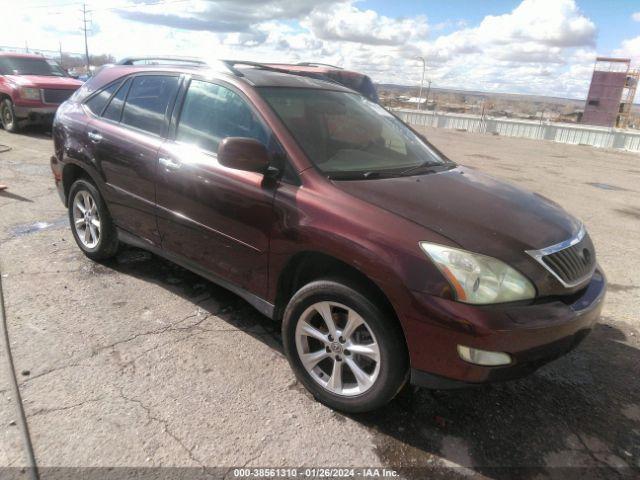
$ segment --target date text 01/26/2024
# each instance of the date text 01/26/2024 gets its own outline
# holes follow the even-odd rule
[[[380,468],[238,468],[233,470],[233,474],[234,478],[298,478],[326,478],[330,479],[335,478],[391,478],[399,476],[394,469]]]

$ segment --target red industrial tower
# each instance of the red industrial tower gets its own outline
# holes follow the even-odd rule
[[[631,69],[631,59],[598,57],[595,64],[591,83],[581,123],[610,127],[626,128],[629,124],[632,106],[640,76],[640,71]]]

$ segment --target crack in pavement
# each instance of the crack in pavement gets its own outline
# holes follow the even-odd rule
[[[32,418],[36,416],[43,415],[56,412],[70,410],[85,405],[85,404],[98,402],[104,399],[104,395],[98,398],[85,400],[79,403],[62,407],[58,407],[47,409],[41,409],[37,410],[33,413],[27,415],[28,418]]]
[[[178,321],[153,330],[137,333],[127,338],[105,345],[93,350],[91,354],[88,358],[94,357],[105,350],[112,349],[116,346],[131,342],[141,337],[157,335],[171,331],[181,331],[188,330],[196,326],[206,319],[207,317],[192,326],[180,329],[178,328],[174,329],[173,327],[194,317],[198,316],[198,311],[194,314],[191,314]]]
[[[215,316],[220,312],[206,314],[202,319],[189,326],[179,327],[180,324],[199,315],[201,310],[197,312],[186,316],[178,321],[163,326],[159,328],[135,334],[107,345],[100,346],[92,350],[91,354],[77,358],[74,362],[45,370],[39,373],[32,375],[28,378],[22,381],[20,385],[25,385],[34,380],[59,371],[72,368],[85,367],[89,368],[91,365],[83,362],[97,356],[107,350],[113,351],[117,346],[132,342],[136,339],[148,336],[158,335],[171,332],[187,332],[199,327],[199,333],[205,332],[214,333],[224,333],[228,332],[233,333],[240,332],[244,333],[249,331],[246,329],[232,328],[226,329],[204,328],[200,326],[208,319]],[[254,335],[261,336],[259,332],[252,332]],[[152,351],[160,346],[158,345],[148,351]],[[266,331],[264,335],[270,335]],[[188,337],[195,336],[195,334]]]
[[[204,470],[204,464],[193,452],[193,448],[189,448],[182,439],[169,429],[168,421],[162,418],[156,416],[152,413],[151,408],[144,404],[141,400],[128,397],[124,394],[122,387],[119,392],[121,398],[131,403],[138,405],[146,414],[149,421],[154,421],[162,425],[164,433],[173,439],[187,454],[191,460],[197,464]]]
[[[113,349],[115,346],[130,342],[137,338],[158,334],[161,334],[171,330],[175,326],[197,315],[197,313],[187,316],[176,322],[169,324],[157,329],[135,334],[129,337],[95,349],[88,355],[78,358],[75,362],[57,367],[52,368],[31,376],[23,381],[20,385],[24,385],[36,379],[64,369],[79,367],[90,367],[90,365],[81,363],[83,362],[81,361],[90,359],[102,353],[104,350]],[[192,327],[188,327],[186,328],[177,330],[187,330]]]

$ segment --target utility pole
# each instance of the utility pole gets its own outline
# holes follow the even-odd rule
[[[83,3],[82,13],[83,15],[83,25],[81,29],[84,33],[85,51],[86,61],[87,75],[90,75],[90,60],[88,47],[87,36],[87,30],[88,32],[87,24],[91,21],[87,19],[87,13],[86,4]]]
[[[420,85],[418,102],[417,109],[421,109],[422,92],[424,81],[426,66],[426,62],[424,58],[425,57],[417,57],[415,58],[421,61],[422,61],[422,65],[423,65],[421,81]]]
[[[59,49],[60,65],[63,66],[63,56],[61,43],[59,40]]]
[[[540,137],[543,137],[542,132],[543,134],[543,123],[545,110],[543,107],[543,109],[540,113],[540,117],[538,133]]]
[[[432,81],[429,78],[428,83],[428,85],[425,102],[425,109],[428,110],[428,104],[430,92],[430,89]]]

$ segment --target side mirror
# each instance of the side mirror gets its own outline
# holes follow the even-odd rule
[[[256,172],[265,174],[270,164],[269,155],[265,146],[257,140],[251,138],[239,137],[227,137],[221,141],[218,147],[218,154],[217,159],[220,164],[227,167],[240,170]]]

